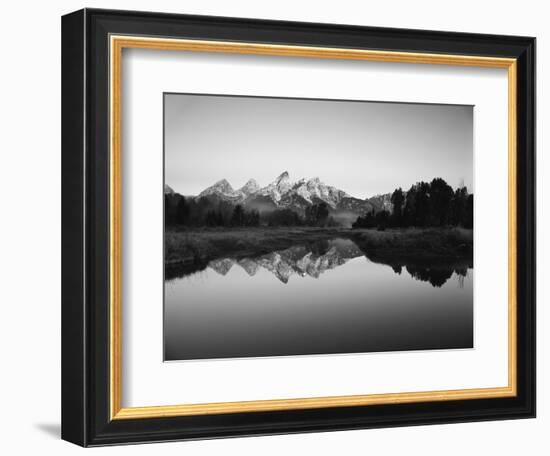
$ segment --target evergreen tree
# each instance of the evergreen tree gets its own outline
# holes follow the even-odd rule
[[[430,206],[432,213],[432,224],[439,226],[447,225],[450,221],[451,211],[451,204],[453,197],[453,189],[441,178],[434,178],[430,185],[430,198],[431,202]]]
[[[417,184],[416,206],[415,221],[415,226],[423,227],[428,225],[430,221],[431,210],[430,191],[430,184],[425,182],[421,182]]]
[[[171,225],[175,222],[174,218],[174,213],[173,208],[171,202],[171,195],[165,194],[164,195],[164,210],[165,224],[166,226]]]
[[[387,210],[382,210],[377,213],[375,217],[376,226],[379,231],[381,231],[385,230],[389,223],[390,218],[390,214]]]
[[[279,209],[274,211],[267,214],[265,218],[269,226],[297,226],[301,225],[301,221],[299,215],[295,212],[289,209]]]
[[[397,226],[401,226],[403,217],[403,209],[405,198],[402,189],[398,187],[393,193],[391,197],[393,223]]]
[[[327,222],[329,215],[329,211],[327,203],[322,202],[317,204],[314,204],[306,208],[305,215],[307,224],[315,226],[325,226]]]
[[[206,214],[205,220],[205,224],[210,227],[214,227],[218,225],[218,220],[217,213],[213,210],[209,210]]]
[[[392,210],[391,214],[380,211],[376,213],[373,211],[357,218],[353,224],[352,228],[369,228],[378,227],[383,228],[387,226],[400,227],[415,226],[419,227],[452,225],[453,226],[463,226],[470,229],[473,227],[473,195],[469,195],[466,187],[459,188],[455,191],[441,178],[434,178],[430,183],[424,182],[419,182],[413,185],[405,194],[400,187],[394,191],[391,196]]]
[[[404,221],[403,226],[414,226],[416,223],[416,204],[417,190],[415,184],[408,190],[405,201],[406,200],[404,209],[403,216]]]
[[[244,226],[245,224],[245,213],[242,206],[239,204],[234,207],[233,212],[231,219],[231,225],[236,226]]]
[[[467,199],[466,206],[466,211],[465,218],[463,224],[465,228],[471,229],[473,228],[474,218],[474,206],[473,195],[469,194]]]
[[[245,214],[245,222],[246,226],[255,227],[259,226],[260,222],[260,214],[257,210],[253,210],[248,212]]]
[[[359,216],[356,221],[352,224],[352,228],[374,228],[376,225],[375,212],[374,208],[369,212],[368,212],[363,216]]]
[[[461,225],[463,226],[466,219],[467,209],[467,205],[468,193],[466,187],[463,187],[456,190],[453,196],[451,207],[451,221],[452,225],[457,226]]]
[[[177,205],[176,215],[176,219],[177,223],[181,225],[185,225],[188,221],[189,209],[188,205],[187,205],[185,197],[181,196],[181,197]]]

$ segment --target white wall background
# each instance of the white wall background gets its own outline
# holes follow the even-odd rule
[[[550,425],[550,374],[549,369],[550,333],[544,329],[550,315],[547,307],[550,297],[547,276],[549,272],[549,242],[541,235],[550,229],[548,208],[543,208],[550,186],[543,178],[550,170],[550,160],[544,153],[544,123],[550,121],[550,97],[541,82],[550,78],[550,31],[545,3],[533,0],[484,2],[465,0],[459,2],[419,1],[356,2],[349,0],[334,2],[283,0],[264,2],[249,0],[154,0],[117,0],[89,1],[66,0],[50,2],[12,2],[4,4],[0,21],[1,46],[0,93],[0,205],[2,216],[0,228],[0,304],[3,310],[0,326],[1,373],[0,378],[0,448],[3,454],[31,454],[35,452],[63,455],[80,451],[78,447],[59,440],[60,412],[60,16],[84,6],[259,18],[488,33],[532,35],[538,38],[538,336],[538,418],[534,420],[461,424],[392,429],[176,443],[97,449],[93,454],[178,454],[182,452],[192,455],[237,454],[391,454],[453,455],[474,454],[548,454],[550,443],[547,436]],[[29,202],[33,202],[33,212],[27,210]]]

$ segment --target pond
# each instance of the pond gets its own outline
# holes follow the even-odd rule
[[[210,262],[205,269],[165,280],[164,336],[164,356],[166,361],[201,359],[304,355],[466,348],[473,348],[473,268],[468,264],[438,262],[436,266],[429,263],[385,264],[377,258],[375,262],[351,240],[338,238],[327,241],[295,245],[287,249],[257,256],[218,259]]]

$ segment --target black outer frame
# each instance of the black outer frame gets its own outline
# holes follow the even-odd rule
[[[62,438],[81,446],[93,446],[129,443],[386,427],[535,417],[535,38],[487,35],[214,17],[90,9],[84,9],[62,17]],[[108,38],[110,34],[139,35],[280,44],[517,58],[518,99],[517,140],[517,221],[517,284],[518,300],[517,349],[518,395],[513,398],[487,399],[327,408],[320,409],[109,421],[109,57]]]

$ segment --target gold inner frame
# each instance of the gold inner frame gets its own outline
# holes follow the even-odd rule
[[[247,412],[272,411],[421,402],[511,397],[517,395],[517,336],[516,332],[517,316],[517,214],[517,144],[516,137],[517,103],[517,60],[510,58],[399,52],[247,43],[126,36],[111,35],[110,40],[110,275],[110,410],[111,419],[151,418]],[[121,198],[122,184],[121,108],[122,82],[121,74],[122,52],[126,48],[149,49],[167,51],[186,51],[349,60],[356,60],[496,68],[508,69],[508,310],[508,385],[504,387],[416,392],[281,399],[235,402],[184,404],[168,406],[122,407],[121,401],[122,375],[122,335],[122,261],[121,250],[122,216]]]

